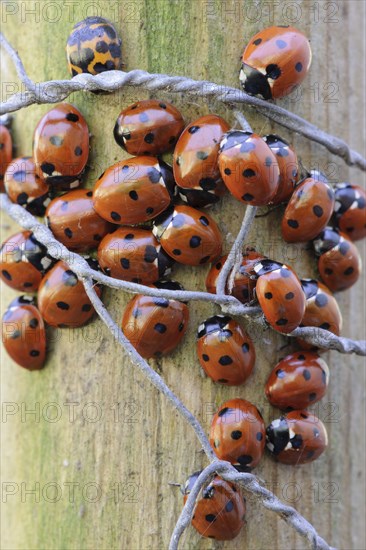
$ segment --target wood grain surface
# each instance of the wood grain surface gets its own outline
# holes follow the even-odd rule
[[[207,463],[192,430],[132,366],[99,320],[82,329],[50,331],[49,358],[43,371],[30,373],[18,367],[1,350],[2,438],[2,520],[1,547],[7,550],[33,549],[62,550],[136,550],[166,548],[183,501],[179,490],[168,482],[184,482],[187,476]],[[73,25],[87,15],[100,15],[113,20],[123,39],[123,56],[126,70],[138,68],[150,71],[183,75],[238,87],[239,59],[245,44],[254,33],[271,24],[292,24],[308,34],[313,51],[312,70],[297,94],[278,103],[349,142],[356,150],[365,153],[364,63],[365,55],[365,2],[361,0],[334,1],[142,0],[64,2],[60,1],[2,1],[1,6],[1,30],[17,49],[31,78],[37,82],[68,77],[64,46]],[[365,492],[365,360],[332,352],[326,355],[331,373],[329,393],[313,408],[327,426],[330,448],[315,463],[294,468],[275,464],[267,454],[254,472],[284,501],[296,507],[331,545],[346,549],[366,549],[364,516]],[[230,398],[242,397],[255,403],[263,412],[267,423],[279,413],[267,404],[263,385],[276,361],[291,350],[286,339],[245,319],[241,321],[256,342],[257,360],[254,374],[242,388],[224,388],[202,377],[195,353],[195,332],[200,321],[219,311],[215,305],[191,303],[189,329],[185,340],[171,356],[151,364],[208,430],[217,405]],[[112,130],[119,110],[149,94],[128,88],[113,95],[76,93],[68,99],[83,112],[92,133],[90,163],[85,186],[90,187],[107,166],[127,156],[115,143]],[[303,549],[306,545],[284,522],[248,495],[247,525],[238,538],[224,545],[200,538],[192,528],[184,533],[182,549]],[[272,258],[290,263],[303,278],[316,275],[316,260],[307,245],[285,245],[280,236],[281,208],[256,221],[247,241]],[[306,167],[319,167],[332,180],[366,184],[362,172],[351,170],[321,147],[286,131],[246,108],[245,113],[258,134],[276,131],[293,142]],[[338,295],[344,319],[344,336],[365,338],[365,276],[351,290]],[[232,111],[214,102],[161,92],[158,97],[173,102],[182,112],[187,123],[204,114],[216,112],[235,125]],[[17,155],[31,154],[32,134],[37,121],[49,108],[45,106],[32,106],[15,114],[13,129]],[[245,208],[228,195],[210,211],[221,227],[228,251],[239,228]],[[172,276],[190,289],[203,289],[207,268],[175,267]],[[8,56],[1,52],[2,99],[21,88]],[[129,296],[106,289],[103,300],[118,323]],[[2,240],[19,229],[3,214],[1,224]],[[1,313],[16,293],[3,285],[1,299]],[[357,245],[364,255],[364,242]]]

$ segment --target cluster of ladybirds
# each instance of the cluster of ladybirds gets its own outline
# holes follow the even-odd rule
[[[89,155],[89,130],[83,115],[71,104],[61,103],[44,115],[35,129],[32,156],[11,159],[11,135],[5,126],[0,126],[0,162],[5,190],[11,200],[44,219],[56,238],[71,250],[88,254],[97,248],[97,259],[89,257],[90,265],[115,278],[171,290],[182,289],[178,282],[165,280],[175,262],[193,266],[213,263],[206,280],[206,289],[213,294],[226,256],[221,256],[223,238],[213,217],[199,209],[218,202],[227,189],[241,203],[258,206],[287,204],[282,220],[282,236],[287,243],[313,241],[321,281],[299,278],[292,268],[246,248],[231,293],[243,304],[259,302],[268,325],[286,335],[299,326],[319,327],[340,335],[342,317],[332,292],[349,288],[359,277],[362,262],[353,241],[366,236],[366,194],[359,186],[343,183],[332,187],[321,173],[314,171],[301,175],[296,152],[285,140],[276,135],[260,136],[252,132],[232,129],[223,118],[212,114],[200,117],[186,126],[180,112],[166,101],[146,100],[135,103],[119,113],[114,129],[115,141],[132,157],[107,168],[91,190],[79,188]],[[318,351],[305,342],[298,340],[300,351],[287,356],[275,366],[264,389],[271,404],[287,413],[266,427],[258,408],[244,399],[232,399],[221,405],[211,424],[210,441],[217,457],[230,462],[240,471],[250,471],[260,462],[265,446],[280,463],[301,464],[317,459],[328,443],[324,424],[306,409],[325,395],[330,371]],[[92,319],[93,307],[74,271],[64,262],[54,262],[45,248],[29,231],[22,231],[5,240],[0,251],[0,278],[19,292],[38,293],[38,299],[24,294],[12,301],[3,317],[3,342],[10,356],[29,371],[43,367],[46,354],[45,324],[60,327],[80,327]],[[305,35],[290,27],[272,27],[255,35],[244,52],[240,79],[246,91],[267,98],[282,97],[302,81],[309,68],[312,54]],[[122,330],[144,358],[158,358],[172,351],[184,337],[189,319],[189,307],[180,301],[136,294],[123,313]],[[233,318],[217,315],[204,321],[198,329],[197,355],[202,368],[214,382],[234,386],[244,384],[255,364],[255,348],[249,336]],[[112,24],[101,18],[89,18],[75,26],[66,46],[71,73],[89,72],[93,74],[120,67],[121,42]],[[203,498],[197,502],[192,525],[203,535],[222,540],[234,539],[244,522],[245,502],[238,488],[217,476],[203,489]],[[189,478],[184,488],[185,500],[197,477],[198,471]],[[161,156],[173,150],[172,167]]]

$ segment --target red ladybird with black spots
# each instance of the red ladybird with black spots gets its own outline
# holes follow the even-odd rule
[[[266,100],[280,98],[290,94],[305,79],[311,64],[312,54],[309,41],[305,35],[296,28],[289,26],[272,26],[262,30],[251,38],[242,55],[242,65],[239,78],[245,92],[262,97]]]
[[[28,231],[22,231],[11,236],[3,242],[0,251],[0,277],[2,281],[12,288],[19,291],[36,292],[41,282],[44,273],[51,267],[54,262],[47,252],[46,247],[36,240],[32,232]]]
[[[297,155],[294,149],[285,139],[274,134],[270,134],[263,137],[264,140],[274,154],[276,158],[280,172],[280,176],[278,188],[275,195],[271,200],[271,204],[276,205],[289,200],[294,190],[299,178],[299,168]]]
[[[202,206],[217,202],[226,190],[223,184],[218,165],[219,146],[224,134],[229,131],[230,127],[224,119],[216,115],[210,114],[201,117],[190,123],[182,133],[175,147],[173,158],[173,168],[175,180],[182,200],[193,206]]]
[[[299,327],[318,327],[322,329],[327,330],[338,336],[340,335],[342,327],[342,315],[336,299],[328,288],[319,281],[312,279],[301,279],[301,284],[306,296],[306,306],[304,315]],[[304,350],[316,349],[317,347],[297,337],[297,342]]]
[[[128,225],[133,225],[148,221],[156,217],[168,208],[171,203],[175,187],[171,167],[163,161],[155,157],[141,156],[119,162],[109,167],[100,177],[95,185],[93,193],[94,208],[101,217],[110,222]]]
[[[40,120],[34,132],[33,149],[33,158],[36,169],[36,174],[56,191],[68,190],[78,187],[88,159],[89,151],[89,132],[87,124],[80,111],[70,104],[66,103],[61,103],[49,110]]]
[[[283,410],[295,410],[304,409],[312,405],[321,399],[325,394],[327,390],[329,379],[329,369],[325,361],[315,352],[303,351],[290,354],[276,364],[269,376],[265,388],[265,392],[268,399],[272,406],[277,407]]]
[[[286,265],[269,259],[265,259],[258,262],[254,267],[254,271],[258,279],[256,285],[256,295],[266,320],[275,330],[286,334],[291,332],[300,325],[302,319],[305,311],[305,295],[299,279],[293,269]]]
[[[251,339],[237,322],[230,317],[221,315],[217,315],[207,319],[199,326],[197,344],[197,355],[202,368],[205,372],[213,381],[218,383],[232,386],[236,386],[244,383],[253,371],[255,360],[255,350],[254,345]]]
[[[266,258],[252,247],[246,247],[243,253],[243,257],[242,262],[235,275],[231,295],[238,299],[241,303],[248,303],[255,299],[255,294],[256,278],[252,277],[254,274],[253,267],[260,260]],[[206,288],[208,292],[216,294],[217,281],[224,264],[227,258],[227,254],[218,259],[212,266],[206,277]],[[228,289],[226,284],[226,294],[229,294]]]
[[[122,111],[117,118],[114,129],[114,136],[117,143],[131,155],[151,155],[156,156],[167,152],[173,148],[184,128],[184,121],[180,112],[170,103],[153,99],[147,99],[134,103]]]
[[[4,347],[9,355],[17,364],[30,371],[42,369],[46,356],[46,334],[43,319],[36,305],[35,297],[23,295],[16,298],[10,303],[2,318],[2,339]]]
[[[122,329],[125,335],[130,341],[141,356],[145,358],[159,358],[168,354],[177,347],[183,338],[187,329],[189,317],[189,310],[186,304],[177,300],[138,294],[128,303],[124,312],[122,322]],[[175,290],[183,290],[183,287],[178,283],[174,281],[162,281],[154,283],[153,286],[160,289]]]
[[[4,124],[0,124],[0,192],[4,192],[5,188],[4,185],[4,175],[8,166],[12,159],[13,147],[11,134],[8,128]]]
[[[47,207],[51,199],[49,195],[49,186],[35,173],[35,166],[32,157],[19,157],[10,162],[4,176],[4,181],[5,189],[11,201],[22,206],[32,214],[38,216],[44,216]]]
[[[192,519],[192,525],[200,535],[211,539],[223,541],[234,539],[239,533],[245,523],[246,502],[239,487],[215,475],[213,480],[203,486],[201,492],[201,496],[196,502]],[[187,480],[182,490],[185,504],[189,495],[201,472],[199,471],[192,474]]]
[[[168,256],[150,230],[149,229],[121,227],[113,233],[106,235],[100,243],[98,250],[98,261],[103,271],[108,275],[115,278],[142,284],[151,284],[169,275],[172,266],[174,262],[172,258]]]
[[[317,459],[325,450],[328,444],[328,440],[326,428],[319,418],[305,410],[295,410],[275,420],[267,427],[266,432],[267,449],[276,460],[284,464],[293,465],[303,464],[311,462]]]
[[[114,230],[116,227],[98,215],[93,206],[93,191],[86,189],[76,189],[52,200],[46,211],[46,223],[56,238],[71,250],[82,251],[97,247],[104,236]]]
[[[366,191],[360,186],[347,183],[338,183],[335,187],[335,198],[334,217],[337,228],[348,236],[348,238],[354,241],[364,238],[366,235]]]
[[[305,242],[314,239],[326,226],[330,219],[333,212],[335,202],[334,193],[330,185],[323,181],[312,178],[305,178],[295,190],[285,210],[282,221],[282,236],[286,242]]]
[[[66,53],[69,71],[72,76],[83,73],[96,74],[111,70],[119,70],[121,63],[121,46],[122,42],[118,35],[115,27],[110,21],[102,17],[96,16],[90,16],[79,22],[75,25],[67,41],[66,49]]]
[[[354,243],[343,233],[334,228],[326,227],[313,242],[315,253],[319,256],[318,263],[318,268],[320,276],[325,285],[333,292],[341,291],[349,288],[356,283],[361,273],[362,267],[361,257]]]
[[[94,313],[94,308],[87,295],[83,284],[69,266],[64,261],[58,261],[42,280],[38,292],[38,307],[45,322],[52,326],[59,327],[80,327],[86,324],[92,317]],[[91,268],[98,269],[98,263],[89,257],[87,260]],[[99,298],[102,292],[99,286],[95,284],[94,288]]]
[[[196,266],[207,263],[214,260],[221,254],[222,248],[222,236],[216,222],[208,214],[204,214],[200,211],[188,206],[184,206],[178,205],[166,211],[154,221],[153,232],[164,250],[168,255],[178,262],[183,264]]]
[[[280,171],[276,157],[270,148],[260,136],[251,132],[233,130],[225,134],[220,144],[219,167],[223,181],[231,193],[238,200],[249,205],[261,206],[269,204],[277,192],[280,179]]]
[[[253,404],[246,400],[237,398],[228,401],[222,404],[213,418],[210,431],[210,443],[217,457],[221,460],[225,460],[231,462],[237,470],[247,472],[253,469],[260,461],[264,452],[265,440],[265,427],[263,418],[260,412]]]

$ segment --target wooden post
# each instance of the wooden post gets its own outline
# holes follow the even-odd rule
[[[208,464],[191,429],[132,366],[99,320],[82,329],[50,331],[49,358],[45,370],[31,373],[16,366],[1,351],[3,503],[2,547],[9,549],[30,548],[67,549],[125,549],[166,548],[182,504],[182,495],[170,482],[184,482],[188,474]],[[274,24],[294,24],[310,37],[314,60],[308,77],[297,93],[279,103],[347,141],[361,153],[364,142],[364,39],[365,4],[357,0],[340,1],[206,0],[144,0],[51,2],[17,1],[1,3],[2,31],[18,51],[31,78],[37,81],[68,77],[65,53],[65,41],[74,24],[88,15],[101,15],[113,21],[122,36],[125,70],[137,68],[238,86],[239,58],[248,39],[260,29]],[[277,465],[266,455],[255,472],[284,501],[296,507],[331,545],[343,548],[365,548],[364,505],[365,435],[364,394],[365,372],[363,359],[331,353],[325,355],[331,370],[330,392],[314,409],[329,429],[329,450],[315,463],[295,468]],[[243,388],[223,388],[202,377],[195,353],[195,334],[199,322],[218,311],[216,307],[196,302],[190,305],[191,320],[186,340],[171,356],[152,364],[208,430],[213,412],[221,402],[232,397],[245,397],[262,409],[267,423],[279,413],[267,404],[263,389],[269,370],[290,349],[282,337],[242,320],[256,342],[257,360],[254,374]],[[86,184],[90,188],[104,168],[127,156],[115,143],[112,130],[119,111],[134,101],[149,96],[143,91],[130,88],[112,95],[75,93],[68,99],[83,111],[92,135],[89,172]],[[304,542],[279,518],[248,496],[247,528],[224,549],[304,548]],[[316,275],[316,260],[307,245],[284,245],[280,235],[281,209],[257,220],[248,240],[268,256],[291,263],[303,277]],[[293,142],[305,166],[321,168],[332,181],[366,182],[363,173],[350,169],[320,146],[281,129],[247,108],[245,112],[257,133],[276,132]],[[343,335],[364,338],[365,310],[365,279],[338,297],[344,318]],[[17,155],[31,154],[33,128],[49,106],[32,106],[15,114],[13,129]],[[187,122],[212,111],[235,123],[230,110],[215,102],[161,92],[158,96],[172,102],[181,109]],[[244,206],[227,196],[209,211],[221,226],[228,250],[243,218]],[[203,289],[207,268],[176,267],[173,276],[189,289]],[[8,56],[1,51],[2,99],[20,87]],[[128,296],[106,288],[103,300],[119,323]],[[213,541],[200,539],[192,528],[183,537],[181,548],[220,548]],[[3,214],[1,220],[2,240],[19,229]],[[1,312],[16,293],[3,286]],[[357,244],[364,254],[363,242]]]

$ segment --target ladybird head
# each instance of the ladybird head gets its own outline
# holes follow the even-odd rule
[[[321,255],[336,247],[339,243],[341,238],[338,231],[335,229],[330,227],[326,227],[318,236],[313,242],[314,249],[316,254],[320,256]]]
[[[329,182],[325,174],[319,170],[315,169],[311,169],[308,173],[308,177],[310,177],[314,179],[315,181],[319,181],[325,183],[329,183]]]
[[[181,487],[181,491],[183,495],[188,495],[191,491],[197,480],[202,470],[195,472],[189,476],[184,485],[184,486]]]
[[[47,248],[37,240],[32,233],[24,242],[23,255],[24,259],[29,262],[40,271],[43,272],[47,271],[54,263],[54,261],[47,253]]]
[[[272,94],[268,79],[269,78],[275,79],[274,76],[278,77],[278,75],[264,74],[258,70],[242,62],[242,66],[239,75],[239,79],[244,91],[250,95],[259,96],[266,100],[272,99]]]
[[[34,296],[22,295],[21,295],[12,300],[7,309],[9,310],[13,308],[26,305],[31,306],[36,306],[36,299]]]
[[[170,275],[171,269],[171,268],[174,263],[174,261],[171,257],[167,255],[160,245],[158,248],[158,265],[159,279],[163,278]]]
[[[264,138],[262,138],[266,143],[272,150],[275,154],[276,153],[282,149],[285,149],[289,147],[289,143],[284,139],[276,134],[271,134],[267,135],[262,137]]]
[[[177,187],[174,179],[172,167],[168,164],[160,157],[158,157],[158,160],[160,172],[165,185],[171,197],[174,198],[177,194]]]
[[[340,215],[348,210],[353,207],[359,207],[359,201],[360,197],[355,188],[351,184],[345,183],[338,183],[335,187],[335,205],[334,210],[336,214]]]
[[[198,208],[202,208],[209,205],[216,203],[220,200],[220,197],[212,192],[205,190],[182,188],[177,186],[178,193],[181,200],[185,202],[190,206]]]
[[[207,319],[202,323],[200,325],[198,329],[198,339],[210,333],[215,332],[220,332],[226,328],[230,321],[232,321],[231,317],[227,316],[220,315],[216,315]]]
[[[266,429],[267,447],[272,454],[277,455],[285,449],[290,440],[290,432],[288,423],[285,417],[281,417],[279,419],[275,419]]]
[[[319,286],[318,285],[318,281],[317,281],[313,279],[301,279],[301,284],[307,300],[308,300],[316,295],[318,291]]]
[[[166,210],[156,218],[154,222],[152,231],[157,240],[159,241],[165,231],[173,219],[175,212],[174,207],[172,206]]]
[[[259,277],[267,273],[269,273],[278,269],[281,269],[284,265],[284,264],[268,259],[263,259],[257,262],[253,269],[258,278]]]
[[[231,130],[224,135],[220,143],[220,152],[230,149],[234,147],[240,147],[253,135],[252,132],[248,132],[240,130]]]

